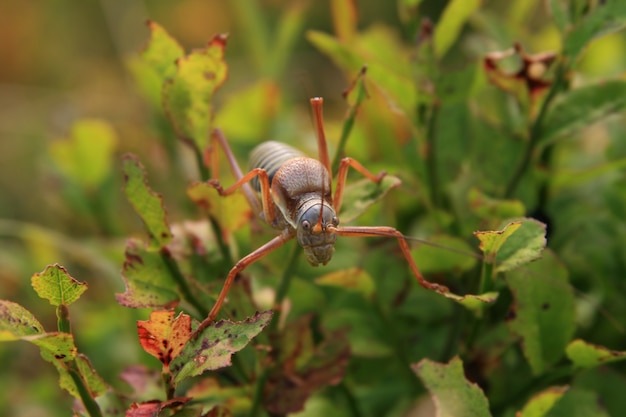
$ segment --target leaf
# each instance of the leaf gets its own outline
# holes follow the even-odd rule
[[[447,4],[435,28],[434,35],[434,48],[436,57],[439,58],[443,57],[457,39],[465,23],[469,18],[481,5],[481,0],[450,0]]]
[[[188,378],[199,375],[208,370],[213,370],[225,367],[230,365],[232,354],[242,349],[270,322],[272,315],[271,310],[255,315],[241,322],[232,322],[228,320],[221,320],[212,324],[206,328],[198,335],[192,338],[183,348],[179,355],[169,364],[175,385]]]
[[[176,72],[176,60],[184,55],[184,50],[176,40],[171,36],[167,32],[162,26],[155,22],[148,20],[146,23],[150,31],[150,37],[146,46],[140,55],[142,60],[150,66],[156,73],[160,79],[164,81],[174,76]]]
[[[116,298],[119,304],[133,308],[173,308],[178,302],[179,298],[176,284],[161,254],[145,250],[141,241],[131,239],[127,243],[125,254],[125,259],[122,269],[122,277],[125,282],[126,289],[123,294],[116,294]]]
[[[546,244],[546,226],[542,223],[536,220],[529,218],[522,218],[510,221],[503,226],[502,230],[494,231],[486,231],[474,232],[474,234],[481,242],[479,247],[485,255],[485,262],[496,264],[496,272],[502,272],[512,270],[539,257]]]
[[[471,211],[481,219],[491,219],[495,218],[500,219],[525,216],[525,208],[522,202],[518,200],[495,199],[490,197],[477,188],[474,187],[470,189],[468,196],[468,201]]]
[[[610,350],[602,346],[591,344],[580,339],[576,339],[569,344],[566,349],[566,356],[577,366],[583,368],[589,368],[612,362],[614,362],[626,359],[626,351],[618,351]]]
[[[230,94],[225,98],[215,116],[215,126],[219,126],[228,139],[254,144],[258,143],[259,137],[264,137],[279,110],[281,95],[280,89],[274,82],[267,80],[261,80],[245,88]]]
[[[178,356],[188,340],[191,333],[191,317],[181,312],[175,319],[173,310],[159,310],[150,312],[150,317],[148,321],[138,321],[137,325],[140,343],[144,350],[161,361],[163,365],[164,372],[168,372],[169,366],[172,360]]]
[[[162,411],[170,409],[175,409],[179,408],[191,400],[193,398],[187,397],[177,397],[164,401],[154,400],[141,403],[132,403],[130,407],[126,412],[125,417],[153,417],[160,416]]]
[[[73,124],[69,138],[55,141],[50,144],[50,154],[55,163],[64,175],[86,188],[93,189],[99,185],[109,176],[112,165],[114,151],[118,141],[117,135],[109,123],[96,119],[82,119]]]
[[[224,231],[231,232],[235,231],[248,224],[253,214],[251,209],[245,197],[242,193],[237,193],[227,196],[220,196],[216,189],[206,182],[197,182],[190,185],[187,189],[187,195],[195,204],[203,208],[216,219]]]
[[[550,387],[536,394],[527,402],[522,410],[515,417],[544,417],[569,388],[564,386],[562,387]]]
[[[470,417],[490,416],[488,401],[481,389],[477,385],[466,380],[461,360],[456,356],[447,364],[442,364],[426,359],[421,360],[418,364],[412,365],[412,369],[424,383],[435,403],[438,417]]]
[[[21,339],[32,343],[39,347],[42,357],[46,360],[52,362],[55,360],[62,362],[66,362],[74,359],[77,355],[77,349],[74,343],[74,339],[71,334],[58,332],[53,332],[21,337]]]
[[[320,285],[324,285],[338,287],[357,292],[361,294],[365,297],[369,297],[373,295],[375,291],[375,283],[371,276],[364,270],[360,268],[350,268],[348,269],[334,271],[317,278],[315,282]]]
[[[344,192],[343,201],[341,209],[340,218],[343,223],[347,223],[363,214],[369,207],[385,197],[388,192],[401,184],[401,180],[394,176],[388,175],[383,178],[379,184],[375,183],[368,179],[363,179],[347,185]]]
[[[206,48],[193,51],[189,54],[177,60],[177,69],[175,75],[164,84],[163,91],[163,104],[167,115],[179,137],[192,145],[198,151],[203,152],[206,148],[212,127],[213,109],[211,104],[214,93],[225,81],[227,77],[227,66],[224,60],[224,51],[227,39],[227,35],[215,35]]]
[[[348,45],[327,34],[315,31],[308,31],[306,35],[308,40],[319,50],[330,57],[337,65],[352,76],[361,70],[366,65],[368,78],[384,96],[390,108],[405,115],[412,120],[414,115],[414,109],[417,103],[418,97],[412,74],[408,52],[402,48],[400,43],[389,30],[381,27],[373,27],[366,32],[360,34],[355,40],[356,45]]]
[[[31,279],[32,285],[39,296],[49,301],[51,305],[58,306],[63,305],[67,306],[78,300],[82,293],[87,290],[87,284],[79,281],[70,276],[66,269],[57,264],[47,266],[45,270],[40,273],[34,274]]]
[[[343,379],[350,357],[350,350],[344,328],[325,335],[323,342],[314,344],[311,328],[312,314],[302,317],[286,326],[280,336],[273,341],[273,358],[277,365],[271,372],[266,383],[263,399],[266,408],[271,414],[284,415],[302,410],[307,399],[318,390],[329,385],[336,385]]]
[[[0,300],[0,341],[11,341],[18,340],[22,337],[36,335],[44,333],[44,329],[40,322],[36,319],[32,313],[20,305],[10,301]]]
[[[550,110],[546,118],[545,126],[542,131],[540,143],[546,145],[559,138],[564,138],[576,134],[586,127],[612,114],[617,114],[626,110],[626,81],[620,80],[612,80],[598,84],[581,87],[563,94],[561,99]]]
[[[497,299],[500,293],[496,292],[488,292],[483,294],[478,295],[468,294],[461,296],[451,293],[447,293],[443,294],[445,297],[453,300],[464,306],[477,315],[477,317],[482,317],[482,313],[489,304],[493,304]]]
[[[545,417],[609,417],[602,405],[602,399],[594,392],[577,388],[573,388],[568,390],[550,410]]]
[[[123,370],[119,377],[133,389],[132,394],[132,398],[136,400],[145,400],[164,397],[163,377],[160,371],[149,369],[145,366],[141,365],[131,365]]]
[[[150,103],[155,109],[162,110],[162,93],[164,82],[172,77],[176,71],[176,60],[184,55],[184,51],[180,44],[164,30],[161,26],[156,23],[151,21],[146,21],[150,31],[150,37],[145,47],[141,53],[128,59],[126,63],[129,70],[140,92]]]
[[[428,241],[433,245],[427,244],[422,244],[411,250],[412,255],[421,272],[425,274],[450,271],[457,272],[461,272],[470,270],[476,265],[477,261],[470,245],[462,239],[447,235],[437,235],[429,237]]]
[[[542,259],[530,264],[523,270],[511,271],[505,279],[515,299],[511,313],[512,317],[508,323],[510,330],[522,339],[522,346],[524,354],[529,363],[534,374],[538,375],[542,373],[552,364],[560,359],[575,330],[575,302],[573,290],[568,281],[567,271],[552,252],[546,250]]]
[[[563,53],[572,63],[576,60],[589,42],[598,37],[620,30],[626,26],[626,3],[618,0],[613,0],[606,2],[600,3],[575,26],[572,30],[567,33],[563,42]]]
[[[74,359],[75,363],[59,360],[48,355],[44,355],[42,351],[43,358],[53,364],[59,373],[59,386],[77,399],[81,399],[79,390],[70,372],[74,372],[76,376],[80,377],[92,398],[102,395],[107,391],[108,387],[104,381],[96,372],[93,368],[89,360],[85,355],[77,354]]]
[[[123,158],[124,186],[124,192],[128,200],[143,222],[148,232],[150,240],[149,249],[159,249],[171,242],[172,236],[167,219],[162,197],[151,190],[147,182],[146,173],[144,168],[136,156],[127,153]]]
[[[496,271],[501,272],[510,271],[539,258],[546,246],[546,224],[531,218],[519,218],[517,219],[511,219],[515,222],[520,221],[521,225],[517,231],[506,239],[506,240],[501,246],[496,257]],[[506,221],[501,224],[506,228],[506,224],[511,221]]]

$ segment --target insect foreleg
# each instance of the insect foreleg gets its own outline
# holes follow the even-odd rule
[[[248,182],[258,175],[259,179],[261,192],[262,210],[265,221],[272,225],[276,218],[275,206],[271,198],[269,178],[265,169],[259,168],[255,168],[242,177],[233,185],[226,189],[225,190],[217,179],[209,180],[209,184],[213,186],[218,191],[221,196],[226,196],[232,194],[239,188],[249,186]],[[260,211],[255,213],[258,215]]]
[[[293,238],[294,236],[293,232],[285,230],[285,231],[262,246],[244,257],[236,263],[234,267],[228,273],[221,291],[215,303],[206,319],[200,325],[195,332],[197,334],[209,325],[217,316],[237,275],[250,265],[257,261],[261,258],[280,247]]]
[[[338,227],[333,229],[335,233],[341,236],[356,237],[367,237],[384,236],[393,237],[397,239],[401,250],[413,274],[417,279],[419,284],[423,287],[437,292],[442,294],[449,293],[449,289],[445,286],[427,281],[421,273],[411,255],[409,246],[401,232],[392,227],[378,226],[372,226],[370,227],[364,226]]]
[[[215,129],[212,136],[212,146],[209,151],[210,155],[210,163],[212,170],[213,180],[219,180],[219,155],[217,151],[218,146],[222,148],[227,158],[231,172],[237,181],[241,180],[244,176],[225,137],[220,129]],[[250,186],[249,184],[243,184],[241,187],[245,197],[247,200],[254,213],[258,215],[262,210],[261,203],[257,195]]]
[[[334,199],[334,207],[336,212],[339,213],[341,207],[343,195],[348,169],[350,166],[359,172],[368,179],[379,184],[386,174],[386,172],[382,171],[375,175],[368,170],[357,161],[351,158],[347,157],[341,160],[338,172],[336,188]]]

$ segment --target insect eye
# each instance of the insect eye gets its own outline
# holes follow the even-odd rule
[[[335,226],[337,226],[339,224],[339,220],[336,216],[332,216],[334,217],[331,219],[332,224]]]
[[[301,225],[303,229],[309,231],[311,226],[309,221],[305,220],[303,220]]]

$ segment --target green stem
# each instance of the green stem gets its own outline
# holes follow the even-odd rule
[[[429,185],[431,203],[434,208],[440,208],[442,203],[441,200],[441,193],[439,183],[439,177],[437,168],[437,148],[435,128],[439,112],[439,106],[437,102],[433,102],[432,106],[431,106],[426,128],[426,142],[427,146],[426,167],[428,175],[427,174]]]
[[[268,378],[270,373],[271,367],[267,366],[263,368],[263,370],[256,382],[254,393],[252,406],[249,415],[251,417],[256,417],[260,415],[263,396],[264,396],[264,390],[265,384]]]
[[[368,97],[363,80],[366,71],[366,67],[363,67],[352,87],[357,89],[355,104],[350,108],[350,112],[344,122],[337,150],[331,166],[333,173],[337,173],[342,158],[345,153],[345,147],[350,134],[354,125],[357,114],[363,101]]]
[[[286,296],[290,286],[292,278],[295,274],[295,271],[301,251],[301,247],[298,245],[294,245],[291,255],[281,277],[276,293],[274,304],[279,307]],[[281,319],[281,310],[278,308],[274,315],[274,317],[269,325],[270,334],[275,331]]]
[[[359,405],[353,393],[350,389],[346,384],[345,381],[341,381],[339,385],[337,386],[340,392],[342,393],[346,400],[351,417],[360,417],[363,415],[359,407]]]
[[[71,333],[69,315],[69,311],[66,305],[62,304],[57,307],[56,311],[57,319],[57,326],[59,332],[67,333]]]
[[[176,262],[166,250],[161,250],[160,254],[162,259],[179,288],[185,300],[191,304],[198,312],[202,317],[206,317],[208,315],[208,311],[200,301],[195,296],[188,284],[186,279],[180,270]]]
[[[90,417],[101,417],[103,416],[99,406],[96,401],[92,397],[83,380],[77,368],[77,365],[75,361],[71,361],[68,365],[68,372],[74,383],[77,389],[79,395],[87,412]]]
[[[514,173],[505,189],[503,198],[511,198],[515,192],[521,180],[528,169],[533,159],[541,138],[541,132],[545,118],[552,101],[556,98],[557,94],[561,89],[565,76],[567,70],[565,64],[561,63],[556,71],[553,84],[541,106],[540,110],[537,117],[531,126],[529,134],[529,142],[519,163],[514,172]]]

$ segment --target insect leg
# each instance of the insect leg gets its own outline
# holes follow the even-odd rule
[[[212,170],[213,180],[219,180],[219,155],[217,151],[218,145],[222,148],[226,156],[232,173],[236,180],[241,180],[244,176],[231,149],[223,133],[220,129],[215,129],[212,136],[212,148],[209,150],[210,154],[210,163]],[[248,183],[241,186],[243,193],[254,213],[258,215],[262,211],[262,207],[258,197]]]
[[[332,170],[328,153],[327,143],[324,132],[322,108],[323,102],[323,98],[319,97],[310,98],[310,101],[313,111],[316,130],[318,143],[318,153],[320,161],[329,173],[330,178],[332,178]]]
[[[203,321],[195,331],[195,334],[198,334],[214,320],[218,314],[234,281],[235,277],[247,267],[261,258],[283,245],[294,237],[294,233],[285,231],[265,244],[244,257],[236,263],[234,267],[228,273],[221,291],[207,318]]]
[[[341,160],[337,177],[336,189],[334,199],[334,207],[337,213],[339,214],[342,202],[344,188],[347,176],[348,168],[351,166],[371,181],[378,183],[383,179],[387,172],[382,171],[375,175],[368,170],[356,160],[346,157]]]
[[[429,282],[423,277],[411,255],[409,246],[401,232],[392,227],[380,226],[354,226],[352,227],[337,227],[332,230],[340,236],[357,237],[369,237],[382,236],[393,237],[397,239],[401,250],[413,274],[417,279],[419,284],[423,287],[437,292],[442,294],[450,292],[446,286]]]
[[[241,177],[237,182],[225,190],[217,179],[209,180],[209,184],[213,186],[218,191],[221,196],[226,196],[232,194],[239,188],[249,186],[248,182],[256,176],[260,177],[259,178],[261,195],[262,209],[255,213],[258,214],[262,211],[265,221],[272,225],[276,217],[275,206],[271,197],[269,177],[265,169],[261,168],[255,168]]]

